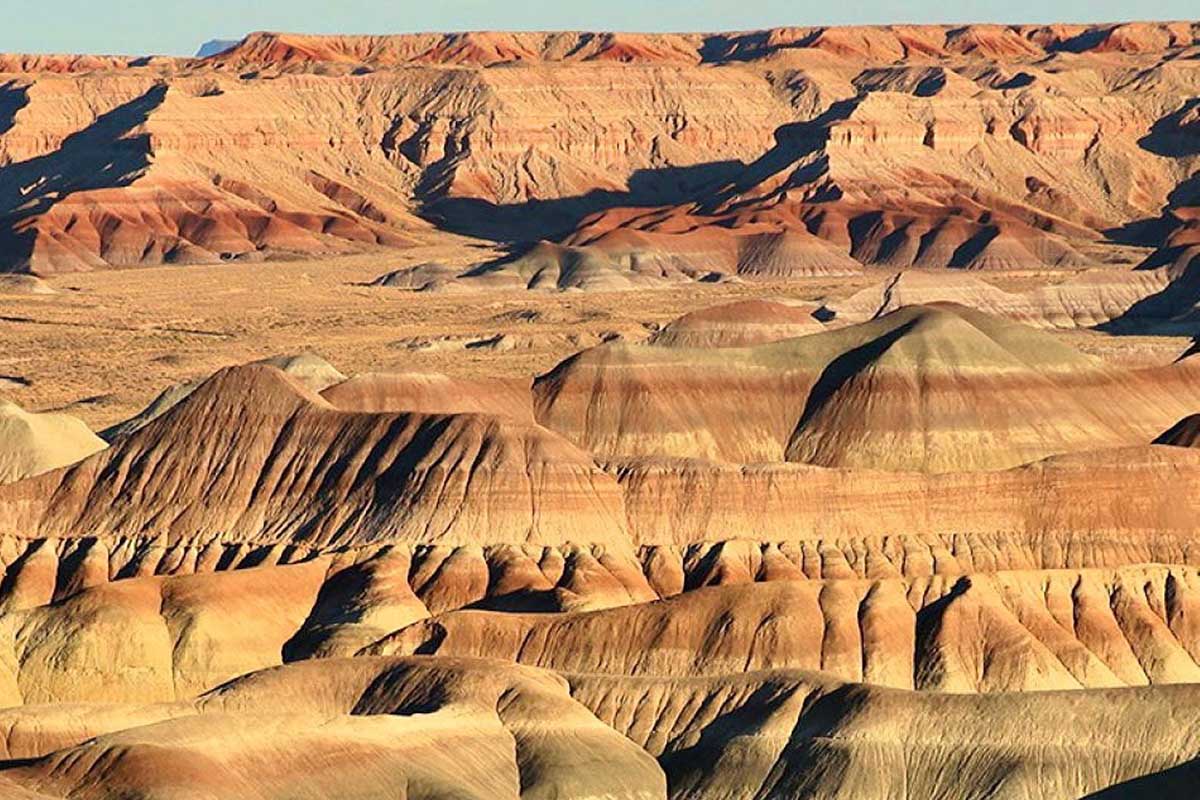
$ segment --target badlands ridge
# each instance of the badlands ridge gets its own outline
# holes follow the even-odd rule
[[[63,415],[12,413],[29,432],[5,439],[8,459],[28,476],[0,486],[0,688],[8,765],[0,775],[15,797],[202,796],[232,792],[325,797],[346,780],[353,796],[733,797],[767,797],[895,796],[897,779],[924,796],[1075,796],[1135,779],[1168,784],[1200,747],[1187,713],[1200,673],[1199,451],[1191,446],[1200,385],[1191,357],[1165,366],[1120,370],[1063,345],[1050,334],[949,303],[903,307],[870,321],[793,336],[801,308],[755,300],[686,315],[644,344],[602,343],[527,384],[404,372],[345,377],[312,355],[233,367],[161,395],[145,413],[64,455]],[[449,752],[471,752],[471,771],[445,760]],[[672,341],[690,330],[705,342]]]
[[[541,33],[328,37],[260,33],[205,59],[0,55],[0,327],[11,350],[1,355],[0,455],[0,798],[75,800],[210,798],[960,798],[1193,797],[1200,774],[1200,232],[1200,23],[1111,25],[810,28],[709,35]],[[38,350],[79,353],[46,368]],[[311,338],[314,352],[264,349]]]

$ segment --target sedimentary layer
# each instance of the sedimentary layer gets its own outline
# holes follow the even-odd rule
[[[845,274],[863,264],[984,269],[1071,268],[1173,257],[1194,238],[1193,192],[1197,33],[1192,23],[1080,26],[994,26],[777,29],[736,34],[486,33],[351,37],[256,34],[208,60],[11,56],[0,57],[0,216],[5,268],[46,274],[107,267],[340,253],[403,247],[425,240],[431,228],[507,242],[558,241],[536,257],[441,271],[431,284],[609,289],[687,280]]]

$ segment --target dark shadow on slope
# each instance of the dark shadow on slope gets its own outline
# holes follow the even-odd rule
[[[0,85],[0,135],[4,134],[14,126],[16,113],[29,104],[27,87],[17,85],[15,81],[9,81]]]
[[[318,648],[337,632],[338,627],[359,622],[362,615],[361,605],[369,600],[369,593],[373,586],[374,577],[368,564],[357,564],[334,573],[322,584],[308,617],[295,633],[282,647],[281,656],[284,663],[316,657]]]
[[[822,27],[813,27],[794,40],[776,41],[774,32],[768,29],[741,33],[720,33],[707,36],[699,49],[702,64],[718,64],[734,62],[746,62],[763,59],[771,55],[785,50],[810,48],[817,44],[828,28]]]
[[[918,320],[910,319],[878,337],[835,358],[826,366],[810,391],[801,418],[789,438],[788,450],[811,420],[843,386],[881,356],[894,344],[914,328]]]
[[[1109,239],[1120,244],[1159,248],[1138,265],[1137,269],[1153,269],[1174,263],[1182,248],[1165,247],[1166,240],[1184,224],[1174,210],[1200,205],[1200,171],[1180,183],[1168,196],[1159,216],[1137,220],[1104,232]]]
[[[1033,84],[1035,79],[1032,75],[1024,71],[1020,71],[1007,80],[997,85],[995,88],[1001,90],[1008,90],[1024,88]]]
[[[1200,154],[1200,121],[1187,122],[1189,116],[1200,114],[1200,98],[1190,98],[1178,109],[1155,122],[1152,126],[1149,133],[1138,141],[1139,146],[1153,154],[1175,158]]]
[[[1173,257],[1163,246],[1165,242],[1182,224],[1180,218],[1173,213],[1174,209],[1200,205],[1200,171],[1180,182],[1168,195],[1159,216],[1136,220],[1116,228],[1103,231],[1109,239],[1120,244],[1161,248],[1149,256],[1138,268],[1151,269],[1170,263]]]
[[[706,37],[699,50],[702,64],[714,64],[747,61],[762,57],[779,48],[770,44],[770,32],[764,30],[739,34],[713,34]]]
[[[1157,248],[1137,269],[1171,268],[1172,280],[1164,289],[1135,303],[1120,316],[1096,328],[1107,333],[1121,335],[1200,335],[1200,315],[1196,312],[1200,303],[1200,253],[1195,248],[1181,245],[1167,246],[1167,240],[1185,223],[1173,210],[1200,205],[1200,171],[1184,180],[1171,191],[1159,216],[1134,221],[1105,233],[1114,242]],[[1200,154],[1200,141],[1195,122],[1188,123],[1188,118],[1200,112],[1200,99],[1192,98],[1175,111],[1154,123],[1147,135],[1138,140],[1144,150],[1163,157],[1180,158]]]
[[[999,234],[999,229],[994,226],[988,226],[957,247],[946,265],[951,268],[962,269],[967,268],[975,259],[979,257],[986,248]]]
[[[1168,195],[1166,203],[1159,216],[1132,221],[1119,227],[1103,231],[1107,237],[1116,243],[1141,246],[1160,247],[1179,222],[1169,214],[1172,208],[1200,203],[1200,173],[1195,173],[1182,182]],[[1157,156],[1179,158],[1200,154],[1200,123],[1185,124],[1189,115],[1200,113],[1200,98],[1192,98],[1173,112],[1157,120],[1151,127],[1149,132],[1138,140],[1139,147]],[[1152,268],[1161,264],[1146,263],[1143,267]],[[1153,254],[1150,259],[1162,259],[1158,254]]]
[[[1107,333],[1134,335],[1139,334],[1200,335],[1200,315],[1196,312],[1200,304],[1200,247],[1193,245],[1164,246],[1166,239],[1183,224],[1170,210],[1200,204],[1200,173],[1196,173],[1179,185],[1168,197],[1168,204],[1159,218],[1139,221],[1123,228],[1123,232],[1135,231],[1146,238],[1141,243],[1159,247],[1136,268],[1142,270],[1168,268],[1173,277],[1170,283],[1160,291],[1138,301],[1118,317],[1096,328]]]
[[[1122,782],[1086,796],[1083,800],[1127,800],[1131,798],[1153,798],[1153,800],[1191,800],[1196,797],[1200,788],[1200,759],[1194,759],[1172,767]]]
[[[1200,439],[1200,414],[1191,414],[1177,422],[1153,440],[1152,444],[1168,445],[1190,447]]]
[[[15,590],[16,585],[26,565],[49,546],[46,539],[29,539],[26,544],[25,548],[8,567],[0,581],[0,596],[10,597]]]
[[[662,753],[658,759],[667,777],[670,796],[699,796],[696,791],[704,786],[713,766],[723,758],[733,742],[751,740],[802,692],[810,692],[789,741],[777,758],[774,765],[762,763],[756,771],[748,762],[746,778],[756,785],[773,774],[793,775],[806,773],[813,765],[803,759],[804,747],[811,739],[832,734],[842,719],[853,714],[857,707],[846,688],[838,688],[828,695],[822,695],[819,688],[792,684],[785,678],[776,683],[769,681],[754,689],[741,703],[719,713],[700,730],[694,742]],[[774,792],[771,797],[798,797],[803,795]],[[836,698],[831,703],[825,698]]]
[[[1109,37],[1112,26],[1090,28],[1076,35],[1048,45],[1045,49],[1048,53],[1065,52],[1077,54],[1090,51],[1102,44]]]
[[[422,216],[442,229],[465,235],[499,242],[532,241],[561,238],[576,228],[581,221],[594,214],[617,207],[670,205],[689,201],[697,194],[729,181],[747,167],[742,161],[729,160],[684,167],[639,170],[630,177],[627,191],[595,190],[579,196],[544,200],[536,199],[514,204],[497,204],[478,198],[446,198],[432,201],[424,207]]]
[[[1177,208],[1200,205],[1200,172],[1196,172],[1180,183],[1167,197],[1167,203],[1170,208]]]
[[[937,678],[942,671],[941,657],[935,642],[942,629],[947,608],[970,589],[971,581],[969,577],[961,577],[954,583],[949,593],[917,611],[916,622],[913,673],[914,686],[918,687]]]
[[[786,124],[775,130],[775,146],[752,163],[729,184],[699,204],[699,211],[710,213],[719,207],[735,210],[739,207],[738,198],[794,166],[798,167],[780,187],[776,193],[807,183],[819,176],[826,168],[824,161],[819,159],[802,166],[797,166],[800,161],[817,153],[827,143],[831,126],[837,122],[848,118],[865,96],[860,96],[835,102],[824,112],[813,120]],[[835,200],[836,195],[824,199]]]
[[[1161,290],[1136,302],[1119,316],[1108,322],[1096,326],[1096,330],[1115,335],[1200,335],[1200,317],[1196,311],[1200,303],[1200,251],[1181,269],[1172,281]],[[1163,252],[1175,250],[1166,247]]]
[[[449,198],[441,196],[453,175],[458,156],[430,166],[418,189],[418,197],[423,199],[422,217],[447,231],[499,242],[524,242],[559,239],[578,227],[583,220],[597,213],[620,207],[654,207],[696,202],[700,214],[737,202],[737,198],[824,147],[831,124],[846,118],[862,99],[858,97],[834,103],[827,111],[811,121],[786,124],[775,131],[775,146],[750,164],[735,160],[716,161],[690,166],[638,170],[628,179],[628,191],[597,190],[573,197],[499,204],[476,198]],[[784,188],[810,181],[824,169],[819,164],[800,169],[787,180]]]
[[[1179,363],[1200,354],[1200,335],[1193,337],[1191,345],[1171,363]]]
[[[0,272],[19,270],[25,267],[33,250],[35,233],[25,223],[72,193],[129,185],[149,163],[150,139],[148,134],[126,137],[127,133],[145,122],[150,114],[164,99],[168,87],[160,83],[139,97],[97,118],[91,126],[66,138],[59,149],[52,153],[5,167],[0,173]]]

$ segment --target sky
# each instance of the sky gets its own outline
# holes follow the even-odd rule
[[[1198,17],[1196,0],[828,0],[819,3],[790,0],[525,0],[83,0],[0,0],[0,52],[44,52],[190,55],[209,39],[236,39],[258,30],[318,33],[396,33],[420,31],[501,30],[565,30],[706,31],[739,30],[788,25],[992,22],[1088,22],[1139,19],[1189,19]]]

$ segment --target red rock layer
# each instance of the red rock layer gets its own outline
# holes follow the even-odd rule
[[[856,263],[997,269],[1136,262],[1140,255],[1109,243],[1105,237],[1158,247],[1167,235],[1150,221],[1176,220],[1172,247],[1188,241],[1187,183],[1197,154],[1185,147],[1196,93],[1195,24],[1166,23],[1062,27],[1013,26],[817,28],[707,35],[536,33],[337,37],[256,33],[228,52],[203,60],[42,57],[0,57],[0,216],[6,268],[45,273],[104,267],[356,251],[418,242],[429,223],[460,233],[519,242],[567,236],[566,245],[593,250],[611,276],[690,273],[671,253],[704,252],[707,268],[690,272],[775,276],[843,271]]]

